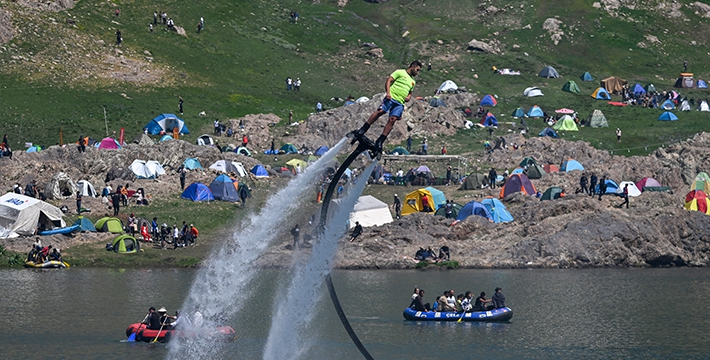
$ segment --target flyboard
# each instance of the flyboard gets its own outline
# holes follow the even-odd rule
[[[325,225],[327,220],[328,208],[333,195],[338,185],[340,179],[351,164],[361,153],[368,152],[371,159],[375,159],[379,160],[382,152],[378,150],[373,141],[363,135],[357,137],[353,131],[347,135],[348,138],[352,138],[351,144],[358,144],[356,148],[341,165],[334,175],[324,197],[318,229],[319,234],[324,234]],[[351,326],[343,309],[339,301],[330,273],[326,277],[326,282],[332,302],[339,317],[345,329],[353,342],[364,357],[369,360],[375,360],[367,350],[358,337]]]

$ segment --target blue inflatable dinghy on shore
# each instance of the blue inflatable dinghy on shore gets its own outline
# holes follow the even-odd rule
[[[513,311],[507,307],[483,311],[476,311],[464,313],[458,312],[445,312],[423,311],[417,311],[411,308],[405,308],[403,315],[406,320],[415,321],[457,321],[459,320],[469,322],[501,322],[510,320],[513,315]]]
[[[58,234],[62,234],[66,235],[79,230],[80,225],[74,225],[60,228],[56,228],[49,230],[38,232],[38,235],[44,235],[42,236],[49,235]]]

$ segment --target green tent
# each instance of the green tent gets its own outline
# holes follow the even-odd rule
[[[246,147],[240,146],[242,147],[238,147],[235,151],[235,153],[250,157],[252,156],[252,154]]]
[[[525,157],[521,162],[519,166],[522,167],[535,165],[536,163],[535,159],[532,157]]]
[[[587,126],[594,128],[609,127],[608,122],[606,118],[603,113],[599,110],[595,109],[589,116],[587,119]]]
[[[452,214],[452,218],[455,219],[458,215],[458,214],[462,207],[463,206],[455,203],[453,205]],[[445,206],[440,207],[437,211],[436,209],[435,215],[445,217],[446,215],[445,210]]]
[[[98,232],[109,232],[117,234],[123,233],[123,225],[120,219],[113,217],[105,217],[100,219],[95,223],[95,227]]]
[[[409,155],[410,153],[403,147],[400,146],[395,148],[390,153],[390,154],[403,155]]]
[[[570,80],[562,87],[562,90],[565,91],[573,93],[580,93],[581,91],[579,87],[574,81]]]
[[[127,234],[125,234],[117,237],[113,240],[111,244],[112,246],[112,250],[117,253],[121,253],[125,254],[138,252],[140,248],[139,242],[133,237]]]
[[[565,115],[557,121],[553,126],[552,128],[557,131],[579,131],[577,126],[574,120],[571,116],[567,115]]]
[[[282,152],[286,154],[297,154],[298,152],[297,148],[292,144],[290,143],[285,143],[279,150],[279,152]]]
[[[546,200],[554,200],[560,198],[560,194],[563,193],[563,189],[559,187],[554,186],[549,188],[545,191],[541,197],[541,201]]]
[[[539,179],[544,175],[546,175],[546,173],[542,167],[536,164],[532,164],[534,165],[529,165],[526,174],[527,175],[529,179]]]
[[[459,189],[462,190],[473,190],[480,189],[488,185],[488,181],[487,177],[483,174],[479,173],[473,173],[468,175],[464,181]]]

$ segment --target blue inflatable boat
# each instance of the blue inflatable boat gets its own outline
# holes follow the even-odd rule
[[[43,235],[41,236],[57,234],[62,234],[66,235],[79,230],[80,225],[74,225],[60,228],[56,228],[49,230],[38,232],[38,235]]]
[[[513,311],[507,307],[485,311],[477,311],[464,313],[458,312],[445,312],[423,311],[417,311],[411,308],[405,308],[403,315],[406,320],[415,321],[457,321],[459,320],[469,322],[498,322],[507,321],[511,319],[513,315]]]

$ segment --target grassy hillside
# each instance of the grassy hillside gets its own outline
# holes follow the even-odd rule
[[[100,138],[125,126],[129,140],[153,117],[164,112],[177,112],[178,96],[185,98],[185,115],[193,136],[209,131],[213,120],[239,117],[251,113],[274,113],[286,119],[290,109],[298,120],[305,118],[320,100],[327,107],[341,106],[330,97],[363,96],[382,91],[384,79],[389,72],[416,58],[432,63],[433,71],[420,74],[415,95],[431,95],[442,81],[450,79],[474,92],[497,94],[500,105],[492,111],[505,123],[515,107],[539,104],[546,112],[562,107],[574,108],[584,117],[596,107],[604,111],[612,126],[607,129],[585,129],[565,137],[590,141],[594,146],[624,154],[641,154],[704,129],[707,113],[692,112],[680,114],[680,121],[669,123],[656,121],[659,111],[639,108],[615,108],[589,97],[601,78],[613,75],[627,79],[630,84],[652,82],[660,89],[671,89],[685,59],[697,78],[710,79],[710,69],[705,59],[710,25],[683,1],[678,9],[663,1],[646,1],[632,9],[622,8],[609,11],[591,6],[593,1],[470,1],[466,0],[414,1],[390,1],[379,5],[357,0],[340,9],[334,1],[307,2],[294,0],[276,1],[196,2],[127,0],[114,2],[122,13],[116,18],[113,5],[93,0],[80,0],[73,9],[58,13],[31,12],[10,1],[1,0],[2,7],[13,13],[12,22],[21,31],[10,43],[0,46],[0,132],[8,133],[15,149],[28,141],[47,145],[58,143],[61,129],[64,143],[82,134]],[[163,11],[188,33],[186,37],[166,31],[160,23],[152,33],[147,30],[155,11]],[[467,52],[466,43],[472,39],[499,43],[499,55]],[[470,142],[483,136],[464,133],[447,140],[451,153],[470,151]],[[559,19],[561,34],[557,44],[542,26],[549,17]],[[370,58],[359,44],[372,41],[383,49],[384,59]],[[535,75],[544,65],[553,65],[564,77],[548,80]],[[285,91],[286,76],[303,79],[301,92]],[[546,97],[524,98],[521,91],[528,86],[541,86]],[[583,88],[579,96],[559,91],[570,78]],[[522,72],[522,76],[499,76],[489,69],[508,67]],[[616,144],[613,133],[616,126],[624,129],[624,143]],[[596,77],[592,84],[578,81],[584,70]],[[683,91],[696,98],[708,98],[707,90]],[[124,42],[120,47],[115,46],[115,31],[120,28]],[[205,18],[205,30],[198,35],[195,28],[201,16]],[[301,15],[296,25],[288,17],[293,9]],[[532,122],[528,125],[538,132],[544,124]]]

